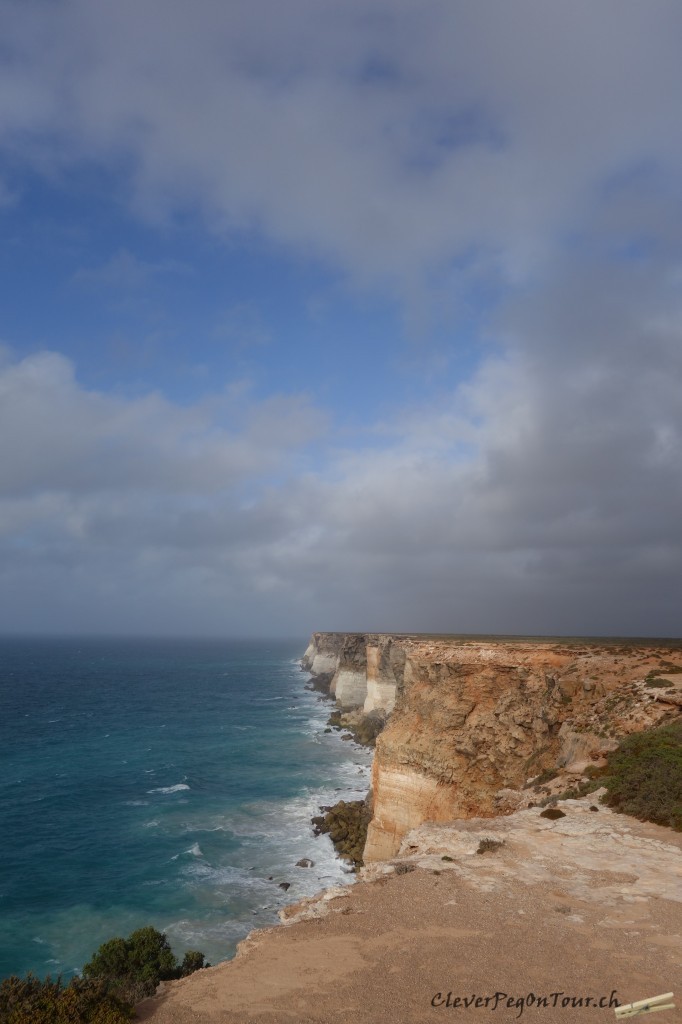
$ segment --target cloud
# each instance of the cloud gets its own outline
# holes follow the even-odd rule
[[[135,399],[84,390],[67,360],[52,352],[0,365],[0,528],[7,629],[26,627],[201,632],[306,632],[311,628],[580,633],[679,633],[682,387],[682,143],[678,129],[682,8],[672,0],[608,0],[559,6],[531,0],[482,4],[372,0],[170,4],[68,0],[52,3],[4,3],[4,62],[0,71],[0,147],[11,165],[58,177],[83,162],[109,170],[118,200],[152,223],[191,213],[219,237],[238,242],[247,232],[306,261],[317,259],[362,288],[393,290],[416,323],[435,301],[480,309],[486,347],[469,380],[368,429],[356,447],[344,450],[324,433],[324,416],[303,397],[279,396],[260,403],[236,390],[182,406],[154,393]],[[80,281],[135,289],[176,266],[148,264],[122,249],[107,265],[80,271]],[[223,329],[237,343],[258,344],[265,329],[249,306],[229,310]]]
[[[161,275],[174,274],[184,275],[192,272],[189,266],[178,261],[169,259],[156,262],[142,260],[126,249],[121,247],[106,263],[96,267],[82,267],[73,274],[72,283],[79,285],[103,287],[119,290],[136,290],[147,286],[152,279]]]
[[[305,467],[307,447],[325,430],[325,418],[302,397],[275,396],[257,403],[240,389],[209,396],[191,406],[177,406],[156,393],[133,399],[106,395],[80,387],[70,362],[56,353],[45,352],[15,362],[6,354],[0,370],[0,591],[3,608],[3,629],[139,630],[169,630],[208,632],[231,603],[239,610],[243,585],[248,593],[261,588],[264,577],[246,572],[250,548],[274,543],[287,528],[287,510],[261,497],[283,475]],[[217,588],[224,603],[222,612],[209,611]]]
[[[275,396],[260,402],[252,402],[238,389],[211,396],[191,406],[177,406],[154,392],[137,399],[126,399],[82,389],[77,383],[72,364],[64,357],[47,351],[0,368],[0,462],[3,466],[0,493],[11,498],[49,491],[94,492],[128,488],[194,495],[218,492],[281,469],[290,452],[321,433],[325,418],[302,397]]]
[[[360,448],[342,449],[328,436],[320,454],[322,420],[302,399],[280,397],[258,404],[238,391],[181,408],[156,394],[130,400],[83,390],[64,357],[48,353],[4,366],[0,375],[3,498],[0,504],[3,578],[10,628],[40,621],[44,628],[101,629],[215,633],[304,633],[313,628],[550,633],[676,634],[682,549],[677,510],[682,507],[681,296],[649,267],[625,262],[618,271],[558,264],[543,285],[544,303],[527,293],[498,313],[509,341],[439,405],[401,410]]]
[[[497,314],[508,343],[442,406],[403,422],[391,448],[346,457],[340,478],[328,486],[327,529],[315,552],[322,562],[325,548],[344,552],[340,574],[360,621],[372,621],[382,628],[571,633],[678,633],[679,578],[682,550],[678,511],[682,504],[682,444],[680,291],[661,282],[656,265],[584,266],[563,262],[546,279],[540,296],[527,294]]]
[[[643,7],[634,0],[607,0],[597,8],[583,0],[563,9],[529,0],[510,5],[500,0],[481,5],[358,0],[320,5],[309,0],[224,5],[202,0],[190,9],[156,0],[145,3],[68,0],[50,6],[31,0],[21,5],[5,4],[4,44],[9,55],[0,80],[0,142],[16,158],[64,166],[82,159],[126,170],[130,202],[148,218],[171,216],[179,208],[200,209],[211,228],[226,236],[251,229],[302,254],[319,256],[361,283],[422,286],[440,274],[488,261],[512,283],[535,273],[561,233],[583,218],[609,181],[639,166],[663,167],[679,177],[682,148],[675,126],[682,74],[677,47],[682,18],[678,4],[664,0]]]

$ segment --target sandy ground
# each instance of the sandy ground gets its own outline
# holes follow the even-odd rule
[[[170,985],[138,1009],[140,1019],[159,1024],[406,1024],[457,1020],[485,1024],[521,1020],[535,1024],[616,1020],[611,995],[623,1003],[674,990],[678,1009],[649,1018],[664,1024],[682,1021],[682,835],[603,810],[589,813],[589,801],[568,801],[566,818],[556,822],[541,820],[537,809],[505,818],[418,830],[409,837],[411,872],[385,875],[386,866],[375,868],[375,879],[360,882],[330,901],[307,910],[326,915],[251,934],[238,958]],[[497,851],[479,856],[474,852],[482,835],[496,835],[505,842]],[[604,1000],[607,1007],[561,1005],[565,998]],[[465,996],[471,1004],[451,1005]]]

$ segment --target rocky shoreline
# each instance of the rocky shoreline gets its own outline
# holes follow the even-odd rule
[[[161,1024],[402,1024],[449,1019],[464,997],[498,998],[492,1020],[550,1022],[570,1019],[586,1023],[604,1021],[605,1008],[675,989],[682,957],[682,834],[605,810],[591,812],[591,798],[563,802],[564,816],[558,820],[545,819],[535,807],[502,817],[423,826],[408,834],[396,860],[363,867],[356,885],[332,889],[282,910],[283,925],[254,932],[240,945],[236,959],[169,984],[139,1008],[139,1019]]]
[[[673,970],[682,955],[682,834],[615,813],[599,802],[599,773],[623,737],[679,721],[682,705],[682,641],[451,637],[314,633],[301,663],[315,689],[336,701],[327,727],[376,745],[369,799],[325,807],[313,822],[357,868],[357,884],[330,890],[282,909],[279,917],[286,926],[252,933],[241,945],[236,959],[162,991],[141,1009],[141,1017],[162,1024],[265,1024],[428,1020],[441,1015],[449,993],[522,984],[532,993],[551,985],[619,989],[623,1002],[672,987]],[[601,1020],[595,1004],[582,1002],[579,1020]],[[552,942],[563,950],[560,964],[548,952]],[[392,1009],[391,992],[401,1000],[398,1018]]]
[[[374,748],[377,738],[385,726],[388,718],[388,712],[381,710],[371,710],[365,714],[364,708],[351,706],[343,707],[336,698],[336,678],[338,669],[334,672],[324,670],[317,674],[310,671],[317,655],[319,665],[327,666],[328,662],[327,655],[310,652],[310,646],[301,661],[301,669],[310,673],[308,688],[318,692],[335,703],[328,718],[325,733],[341,732],[341,740],[350,741],[365,747]],[[314,835],[328,834],[338,856],[347,861],[355,871],[362,866],[368,826],[372,816],[371,789],[364,800],[348,801],[342,799],[331,805],[319,806],[320,814],[311,818]],[[361,647],[355,642],[352,646],[356,656]],[[367,668],[364,660],[361,667]]]

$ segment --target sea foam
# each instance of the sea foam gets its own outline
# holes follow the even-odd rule
[[[0,976],[27,971],[69,975],[104,941],[152,922],[162,924],[179,954],[188,943],[216,963],[233,954],[235,945],[255,925],[275,924],[277,908],[329,885],[352,880],[327,836],[314,837],[310,821],[321,805],[361,796],[372,755],[324,731],[330,707],[305,688],[306,677],[292,658],[294,644],[246,644],[205,641],[91,641],[92,658],[75,666],[73,645],[0,642],[0,659],[16,673],[15,717],[0,717],[0,766],[4,778],[31,780],[31,795],[21,785],[0,787],[0,818],[14,822],[12,840],[0,845],[0,877],[13,880],[13,907],[5,897],[0,922]],[[41,716],[23,717],[34,692],[36,671],[46,686]],[[49,857],[50,884],[38,887],[33,881]],[[38,774],[33,760],[36,747],[49,751]],[[203,695],[188,708],[188,686]],[[37,861],[27,863],[26,836]],[[110,731],[110,743],[102,744],[102,724]],[[297,866],[304,857],[315,862],[309,869]],[[57,731],[47,719],[63,718]],[[73,744],[74,729],[82,742]]]

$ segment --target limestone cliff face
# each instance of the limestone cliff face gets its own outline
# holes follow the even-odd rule
[[[339,655],[345,638],[345,634],[317,632],[312,634],[311,639],[301,661],[301,667],[315,676],[334,674],[338,665]]]
[[[403,642],[409,638],[399,636],[361,633],[352,634],[314,633],[301,661],[301,666],[315,677],[322,678],[329,676],[329,691],[343,708],[362,708],[366,714],[376,712],[385,715],[391,712],[395,704],[397,688],[402,686],[405,661]]]
[[[404,647],[399,638],[388,636],[377,636],[368,642],[366,651],[367,685],[364,709],[365,714],[378,711],[388,714],[393,711],[397,694],[403,687],[406,655]]]
[[[331,683],[330,690],[342,708],[351,708],[363,706],[367,695],[367,636],[363,634],[348,634],[343,639],[338,658],[337,667]]]
[[[665,665],[682,668],[681,646],[605,642],[452,639],[428,640],[408,638],[397,641],[406,655],[402,685],[398,686],[395,710],[378,741],[373,769],[373,813],[364,856],[365,862],[389,858],[396,853],[406,832],[426,821],[440,822],[475,816],[491,816],[514,807],[500,802],[500,794],[518,792],[527,780],[545,769],[570,768],[573,763],[591,759],[595,763],[617,744],[614,736],[646,727],[679,712],[675,696],[660,697],[643,686],[647,672]]]
[[[388,724],[377,740],[373,771],[373,811],[364,856],[365,862],[393,857],[405,833],[426,821],[439,822],[511,812],[533,798],[523,784],[544,771],[561,771],[563,776],[580,775],[588,763],[602,764],[605,753],[617,746],[616,737],[642,729],[679,713],[682,702],[682,642],[457,637],[439,638],[402,635],[315,633],[301,664],[315,676],[328,675],[331,692],[343,708],[355,707],[390,716]],[[651,671],[668,679],[669,689],[647,689],[645,679]]]

